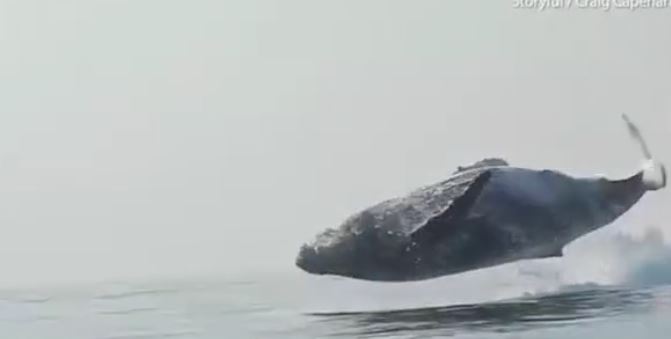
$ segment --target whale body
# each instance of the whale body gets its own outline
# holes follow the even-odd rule
[[[653,160],[639,130],[624,116],[631,133],[644,150],[646,162],[642,169],[630,177],[618,180],[611,180],[601,177],[578,178],[553,170],[538,170],[511,166],[503,159],[486,159],[471,166],[461,167],[452,176],[441,182],[420,188],[403,197],[387,200],[354,214],[335,229],[328,229],[317,236],[313,242],[302,246],[296,260],[296,265],[305,271],[314,274],[327,274],[374,281],[411,281],[429,279],[526,259],[560,257],[565,245],[578,238],[611,223],[637,203],[648,192],[666,187],[666,171],[662,164]]]

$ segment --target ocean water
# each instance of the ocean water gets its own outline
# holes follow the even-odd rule
[[[0,291],[0,337],[18,339],[143,338],[534,338],[594,337],[599,338],[668,338],[671,328],[671,250],[664,242],[659,232],[652,231],[640,237],[617,235],[588,240],[569,248],[564,258],[522,262],[424,282],[402,283],[373,283],[342,278],[310,276],[288,266],[282,273],[239,273],[213,278],[195,278],[176,281],[112,282],[77,286],[4,290]]]

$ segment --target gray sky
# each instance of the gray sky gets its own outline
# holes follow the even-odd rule
[[[234,275],[251,271],[291,271],[297,246],[324,228],[333,226],[358,209],[444,178],[456,167],[490,156],[504,156],[514,165],[560,169],[575,174],[602,173],[622,177],[638,167],[640,156],[629,140],[619,115],[625,111],[641,125],[657,157],[671,164],[671,97],[668,82],[671,77],[671,9],[636,11],[563,10],[542,12],[514,9],[510,1],[284,0],[200,1],[119,0],[1,1],[0,8],[0,265],[4,283],[41,283],[203,273]],[[661,228],[670,194],[665,192],[648,197],[627,219],[627,229],[654,223]]]

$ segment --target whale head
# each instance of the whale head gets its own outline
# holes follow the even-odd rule
[[[388,281],[399,275],[398,271],[405,263],[397,257],[398,252],[405,245],[404,238],[391,236],[386,232],[380,231],[376,226],[375,216],[364,211],[350,217],[339,227],[335,229],[329,229],[317,235],[315,240],[302,246],[296,258],[296,266],[309,273],[321,275],[334,275],[371,280]]]
[[[348,234],[341,229],[329,229],[319,234],[313,242],[304,244],[300,249],[296,259],[296,266],[309,273],[321,275],[328,274],[351,275],[352,264],[355,260],[352,235]]]

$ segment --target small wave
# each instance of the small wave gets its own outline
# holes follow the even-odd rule
[[[221,311],[220,315],[229,315],[233,314],[240,315],[244,315],[273,312],[275,308],[271,306],[267,305],[252,305],[244,307],[236,308],[230,308],[230,307],[226,309]]]
[[[99,295],[93,298],[95,299],[102,300],[112,300],[130,298],[138,297],[143,296],[150,296],[172,294],[180,292],[178,289],[139,289],[137,290],[133,290],[118,292],[113,292]]]
[[[192,337],[201,333],[196,330],[178,330],[176,331],[166,331],[162,332],[146,331],[136,331],[106,336],[105,339],[143,339],[166,338]]]
[[[131,315],[143,313],[150,313],[157,312],[159,309],[155,307],[138,307],[136,308],[132,308],[117,310],[109,310],[99,311],[96,313],[103,315]]]
[[[1,302],[11,303],[32,304],[43,304],[48,302],[52,300],[52,298],[48,296],[34,295],[27,295],[23,296],[19,295],[17,296],[0,298]]]
[[[228,286],[245,286],[256,285],[257,283],[256,281],[248,280],[233,280],[231,281],[227,281],[226,284]]]

